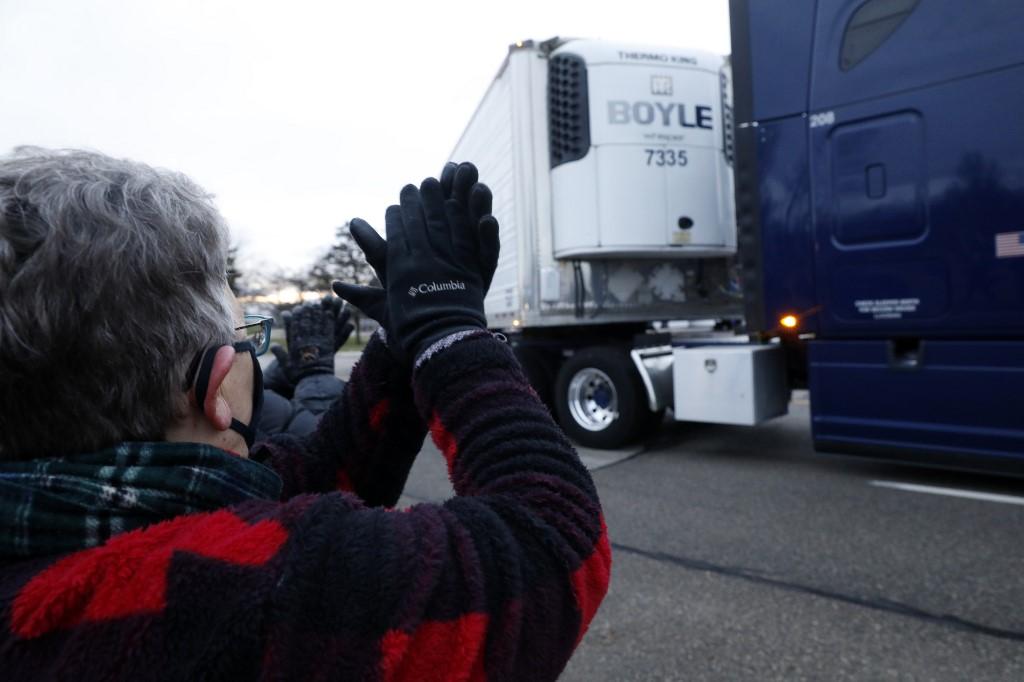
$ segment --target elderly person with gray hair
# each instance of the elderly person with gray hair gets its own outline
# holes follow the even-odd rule
[[[0,160],[0,668],[5,679],[382,679],[386,680],[555,679],[580,641],[607,588],[611,555],[596,490],[585,468],[530,388],[507,345],[486,330],[482,301],[497,261],[497,223],[490,215],[490,194],[469,163],[401,191],[401,205],[387,209],[387,241],[364,229],[356,236],[384,286],[373,289],[338,283],[335,289],[381,323],[343,392],[307,438],[283,433],[256,443],[263,384],[257,357],[269,344],[269,320],[245,318],[226,285],[226,228],[207,195],[183,176],[93,153],[26,150]],[[429,429],[445,458],[456,496],[445,503],[392,511]]]

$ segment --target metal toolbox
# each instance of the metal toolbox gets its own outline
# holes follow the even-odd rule
[[[721,345],[678,346],[673,349],[674,414],[676,420],[743,425],[754,425],[787,412],[789,398],[783,349],[777,345],[720,344]]]

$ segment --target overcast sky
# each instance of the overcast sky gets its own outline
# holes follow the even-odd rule
[[[549,0],[400,2],[168,0],[0,0],[0,150],[6,153],[19,144],[88,148],[185,172],[214,194],[247,263],[276,264],[289,270],[304,267],[331,242],[336,226],[357,215],[382,230],[384,211],[404,184],[438,173],[513,42],[561,35],[729,52],[727,0],[617,1]]]

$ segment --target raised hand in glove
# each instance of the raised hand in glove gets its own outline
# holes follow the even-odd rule
[[[408,184],[400,193],[400,207],[390,207],[386,214],[387,246],[387,304],[389,320],[396,342],[407,356],[415,358],[434,342],[454,332],[487,328],[483,306],[486,275],[481,265],[479,227],[472,223],[465,204],[456,198],[445,199],[441,183],[433,178],[426,178],[418,189]],[[489,226],[497,224],[493,217],[483,217],[479,223]]]
[[[349,321],[351,314],[340,299],[328,296],[321,300],[302,304],[283,314],[288,348],[287,352],[279,346],[273,346],[272,350],[285,377],[294,385],[307,376],[318,374],[334,374],[334,355],[355,328]]]
[[[460,211],[466,215],[471,226],[475,226],[476,255],[484,281],[484,295],[488,292],[497,266],[500,243],[498,231],[500,226],[492,214],[492,193],[485,184],[478,182],[478,170],[472,163],[464,162],[460,164],[448,162],[442,170],[440,182],[444,199],[455,201]]]
[[[491,214],[492,196],[487,186],[478,182],[478,170],[470,163],[449,163],[443,168],[439,185],[444,206],[442,213],[451,212],[461,224],[468,223],[470,228],[466,252],[472,251],[470,260],[478,265],[481,272],[484,294],[488,290],[496,268],[499,249],[498,224]],[[390,338],[395,336],[389,317],[386,289],[388,281],[388,245],[366,221],[357,218],[351,221],[350,230],[355,240],[362,249],[382,286],[370,287],[335,281],[333,287],[335,292],[382,325]],[[385,218],[388,225],[402,222],[400,206],[391,206]],[[393,350],[400,353],[402,349],[394,343],[389,343]]]

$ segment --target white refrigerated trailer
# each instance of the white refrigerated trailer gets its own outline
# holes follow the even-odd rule
[[[494,213],[501,225],[502,255],[485,305],[489,324],[508,333],[531,382],[573,439],[591,447],[617,447],[653,428],[670,406],[676,419],[751,424],[785,412],[788,395],[781,352],[776,346],[749,344],[735,331],[742,328],[742,304],[735,261],[736,245],[732,165],[731,86],[728,59],[704,51],[616,44],[599,40],[554,40],[514,44],[451,155],[452,161],[471,160],[494,192]]]

